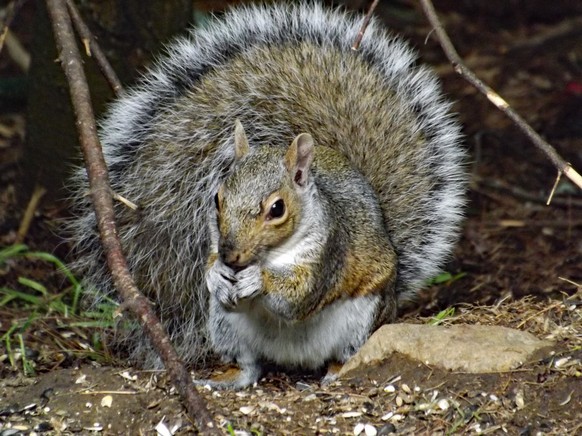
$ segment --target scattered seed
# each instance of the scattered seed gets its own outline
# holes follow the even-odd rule
[[[353,432],[354,436],[358,436],[364,431],[365,425],[362,423],[358,423],[354,428]]]
[[[286,412],[286,408],[281,408],[276,404],[272,402],[259,402],[259,406],[268,410],[275,411],[276,411],[281,414],[287,413]]]
[[[316,394],[311,394],[304,398],[305,403],[306,402],[308,402],[316,400],[317,398]]]
[[[522,390],[516,393],[515,400],[516,405],[518,409],[519,410],[523,409],[525,405],[525,403]]]
[[[137,381],[138,378],[137,375],[132,375],[128,372],[130,371],[122,371],[119,375],[123,378],[132,381]]]
[[[431,410],[433,409],[433,405],[430,403],[421,403],[416,406],[416,410],[423,411]]]
[[[388,384],[393,384],[401,380],[402,377],[400,376],[396,376],[396,377],[392,379],[389,382],[388,380]]]
[[[159,399],[150,403],[145,407],[148,409],[152,409],[157,407],[161,404],[161,400]]]
[[[362,413],[360,412],[346,412],[341,414],[341,416],[344,418],[353,418],[362,416]]]
[[[400,407],[402,406],[404,402],[401,396],[397,396],[395,400],[397,406]]]
[[[414,400],[413,396],[411,395],[402,395],[402,400],[407,404],[411,404]]]
[[[555,361],[555,367],[558,368],[565,365],[571,358],[572,357],[568,356],[559,359]]]
[[[570,402],[572,397],[573,392],[572,390],[565,400],[558,404],[561,406],[563,406],[569,403]]]
[[[384,388],[384,392],[390,393],[394,393],[396,390],[396,388],[392,385],[388,385]]]
[[[163,421],[164,417],[156,426],[155,429],[158,435],[161,436],[172,436],[172,432],[170,430]]]
[[[364,427],[364,432],[366,436],[375,436],[377,435],[377,431],[375,427],[369,424],[366,424]]]
[[[389,412],[380,418],[382,419],[380,420],[386,421],[390,419],[394,416],[394,412]]]
[[[403,383],[401,386],[401,388],[404,392],[409,394],[411,393],[411,389],[410,388],[407,384]]]
[[[82,375],[78,377],[75,381],[75,384],[81,384],[85,382],[86,380],[86,374],[82,374]]]
[[[255,406],[243,406],[239,408],[240,412],[244,414],[244,415],[248,415],[250,414],[255,410]]]
[[[104,407],[110,408],[112,404],[113,400],[113,397],[110,395],[105,395],[101,400],[101,406]]]
[[[450,405],[447,399],[442,399],[438,401],[437,405],[440,409],[444,411],[449,409]]]

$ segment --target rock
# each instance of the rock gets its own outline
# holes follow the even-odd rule
[[[442,326],[403,324],[388,324],[377,330],[354,356],[345,364],[339,373],[340,377],[357,368],[378,363],[394,352],[400,353],[426,364],[450,370],[474,373],[502,372],[514,369],[531,358],[538,351],[553,346],[553,341],[539,340],[530,333],[499,326],[466,325]]]

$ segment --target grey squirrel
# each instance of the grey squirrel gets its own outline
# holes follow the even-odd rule
[[[239,7],[168,46],[167,52],[133,88],[113,103],[99,130],[114,192],[140,205],[137,211],[116,204],[119,235],[138,286],[153,302],[180,355],[190,364],[201,364],[211,350],[241,366],[240,375],[232,381],[212,383],[221,387],[241,388],[259,381],[263,362],[312,369],[347,360],[379,325],[393,320],[399,303],[413,298],[418,289],[439,271],[457,238],[464,204],[465,178],[459,128],[433,74],[415,64],[415,56],[405,43],[372,20],[357,51],[350,49],[361,26],[361,17],[310,3]],[[77,269],[96,289],[92,298],[97,302],[115,294],[105,265],[89,200],[84,170],[78,170],[74,179],[76,217],[69,223],[78,258]],[[149,368],[160,364],[137,327],[119,330],[117,340],[128,350],[133,361]]]

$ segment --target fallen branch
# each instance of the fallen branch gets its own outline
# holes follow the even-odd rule
[[[424,12],[432,26],[439,42],[445,54],[453,66],[454,70],[487,97],[495,106],[509,117],[526,135],[534,144],[537,148],[543,151],[560,173],[567,177],[576,185],[582,189],[582,176],[567,162],[558,154],[554,147],[546,141],[514,110],[510,107],[508,103],[491,88],[479,79],[464,63],[456,51],[451,41],[445,31],[437,15],[431,0],[420,0]]]
[[[87,170],[92,198],[102,243],[114,283],[123,300],[125,307],[129,308],[139,321],[163,361],[165,366],[189,413],[202,433],[220,434],[204,402],[195,389],[190,376],[177,355],[154,312],[150,303],[138,290],[129,272],[117,233],[107,170],[97,135],[94,115],[91,105],[90,95],[79,51],[76,45],[70,18],[67,12],[65,0],[45,0],[50,15],[59,55],[59,60],[67,78],[78,128],[81,146]]]

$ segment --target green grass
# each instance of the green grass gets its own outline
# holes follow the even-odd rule
[[[444,272],[427,281],[427,286],[443,284],[449,285],[467,275],[467,273],[462,272],[454,275],[448,272]]]
[[[92,350],[82,351],[83,355],[98,359],[103,348],[100,332],[102,328],[112,327],[114,323],[113,316],[118,305],[114,301],[105,299],[101,304],[89,310],[81,310],[80,305],[80,298],[85,291],[80,282],[61,260],[49,253],[29,250],[27,246],[22,243],[0,249],[0,268],[9,262],[18,262],[22,260],[46,262],[58,271],[66,280],[66,284],[60,292],[50,291],[45,284],[27,277],[18,277],[19,289],[0,287],[0,308],[15,309],[14,313],[24,312],[28,315],[19,319],[14,319],[9,329],[0,337],[0,341],[5,345],[10,363],[13,368],[17,368],[20,360],[22,372],[26,375],[34,374],[34,363],[27,358],[27,346],[25,342],[26,333],[43,321],[51,320],[58,330],[77,328],[91,329],[93,333],[88,335],[91,339]],[[19,353],[21,359],[16,359]]]
[[[450,307],[441,311],[436,315],[432,317],[431,321],[428,322],[429,325],[438,325],[442,323],[447,319],[453,317],[455,313],[455,309],[454,307]]]

